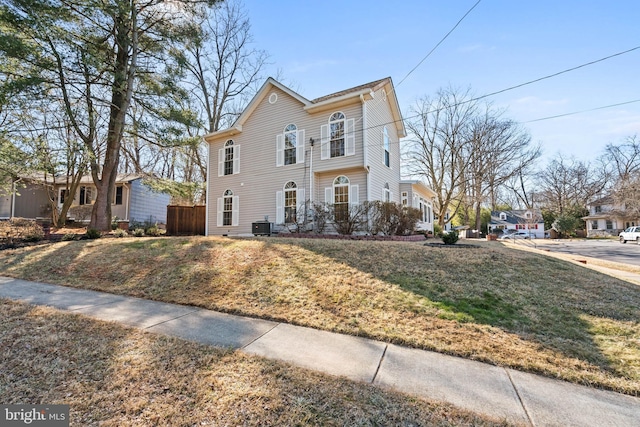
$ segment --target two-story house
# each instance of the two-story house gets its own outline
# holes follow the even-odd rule
[[[376,200],[400,203],[423,209],[421,228],[432,230],[432,191],[417,181],[401,181],[399,141],[406,133],[391,79],[386,78],[311,100],[307,99],[270,77],[231,127],[207,135],[203,138],[208,144],[207,214],[206,235],[247,235],[252,233],[252,224],[266,220],[274,225],[274,231],[286,231],[291,225],[313,219],[313,206],[322,203],[334,206],[337,215],[347,211],[350,206]]]
[[[589,215],[582,218],[586,222],[587,237],[603,237],[616,236],[623,230],[631,226],[640,225],[640,218],[629,218],[623,207],[615,203],[614,199],[610,196],[606,196],[595,200],[588,204]]]

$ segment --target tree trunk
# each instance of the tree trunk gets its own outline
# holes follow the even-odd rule
[[[97,191],[96,200],[92,211],[90,227],[103,231],[109,231],[111,227],[111,206],[119,164],[119,158],[127,111],[130,107],[133,87],[133,80],[136,70],[137,48],[138,50],[135,6],[130,9],[123,4],[115,19],[116,44],[117,46],[111,104],[104,162],[101,172],[97,170],[97,163],[92,162],[92,175]]]

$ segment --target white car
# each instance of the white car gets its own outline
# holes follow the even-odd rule
[[[628,228],[621,232],[620,231],[619,238],[621,243],[625,243],[628,241],[636,241],[639,245],[640,243],[640,226],[631,226],[633,227],[628,227]]]
[[[528,239],[535,238],[535,234],[525,231],[518,231],[516,232],[502,235],[499,240],[514,239]]]

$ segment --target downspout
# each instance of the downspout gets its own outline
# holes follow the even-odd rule
[[[310,204],[313,205],[314,196],[313,189],[313,152],[314,142],[315,142],[313,138],[310,138],[309,143],[310,141],[310,160],[309,173],[310,197],[309,195]]]
[[[209,235],[208,231],[209,225],[209,218],[210,200],[211,192],[209,187],[210,179],[210,151],[211,147],[209,143],[203,138],[203,140],[207,145],[206,170],[207,170],[206,175],[205,189],[206,193],[206,199],[205,203],[206,207],[205,212],[205,236]]]
[[[310,149],[309,178],[309,193],[310,191],[309,199],[310,203],[309,209],[305,213],[305,217],[309,210],[313,210],[313,202],[314,198],[313,187],[313,155],[314,139],[310,137],[309,141],[310,145]],[[311,229],[314,230],[314,218],[312,215],[311,220]]]
[[[371,201],[371,194],[370,171],[368,163],[368,156],[367,133],[368,126],[367,113],[366,102],[363,94],[361,94],[360,99],[362,103],[363,125],[362,140],[363,138],[363,164],[367,174],[366,177],[367,188],[366,189],[366,201]]]
[[[12,183],[12,199],[11,204],[10,219],[13,219],[15,215],[15,211],[16,193],[16,180],[13,180]]]

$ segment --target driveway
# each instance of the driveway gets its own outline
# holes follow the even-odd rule
[[[640,245],[630,242],[623,244],[616,240],[547,240],[534,240],[536,247],[550,251],[595,258],[610,261],[638,266],[640,266]]]

